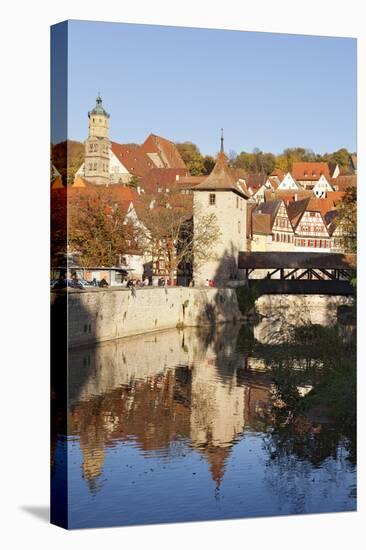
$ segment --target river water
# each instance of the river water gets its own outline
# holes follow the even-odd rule
[[[260,327],[250,328],[238,324],[206,329],[172,330],[113,341],[69,351],[69,381],[68,436],[54,433],[52,451],[52,479],[55,497],[68,471],[68,527],[77,528],[328,512],[356,510],[355,419],[355,362],[354,333],[351,326],[307,327],[299,330],[292,341],[274,344],[260,339]]]

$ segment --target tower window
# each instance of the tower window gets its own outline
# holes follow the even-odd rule
[[[210,193],[209,196],[209,204],[211,205],[215,205],[216,203],[216,194],[214,193]]]

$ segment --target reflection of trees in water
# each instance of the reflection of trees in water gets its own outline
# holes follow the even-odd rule
[[[356,374],[355,343],[352,338],[344,343],[340,337],[338,327],[327,328],[321,327],[308,327],[298,332],[297,340],[304,343],[301,348],[308,357],[301,370],[292,368],[295,359],[292,346],[284,346],[277,350],[277,355],[272,360],[271,369],[274,383],[273,426],[265,441],[265,447],[272,462],[272,467],[279,471],[290,471],[293,459],[315,466],[323,464],[330,458],[344,461],[345,457],[350,465],[355,464],[356,454]],[[305,387],[312,388],[304,395],[300,390]],[[318,355],[312,362],[309,354]]]

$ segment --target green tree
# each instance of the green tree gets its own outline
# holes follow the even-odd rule
[[[206,155],[203,159],[204,169],[204,173],[208,175],[210,174],[215,164],[215,160],[212,156],[208,155]]]
[[[204,159],[198,147],[193,143],[188,141],[181,143],[177,143],[176,146],[189,171],[191,175],[196,176],[206,174],[205,170]]]

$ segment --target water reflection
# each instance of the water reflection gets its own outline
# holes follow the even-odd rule
[[[253,329],[236,324],[207,329],[173,330],[110,342],[71,351],[69,357],[69,416],[68,420],[70,475],[69,501],[71,526],[111,525],[326,511],[351,510],[355,508],[355,424],[354,343],[343,337],[337,327],[312,330],[295,335],[292,344],[266,345],[255,339]],[[331,400],[323,398],[326,391],[338,402],[335,411]]]

